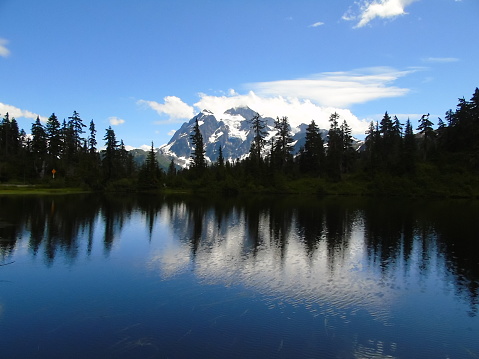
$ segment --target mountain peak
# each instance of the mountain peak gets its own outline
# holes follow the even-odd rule
[[[216,161],[218,156],[218,148],[221,147],[223,156],[226,160],[233,161],[237,159],[245,158],[248,154],[254,137],[254,133],[251,129],[251,119],[257,115],[258,113],[247,106],[240,106],[229,109],[220,116],[209,110],[205,109],[188,122],[183,123],[180,129],[176,131],[168,144],[161,146],[160,153],[170,159],[174,159],[175,163],[182,167],[189,167],[191,154],[194,149],[190,138],[195,126],[195,120],[198,120],[200,131],[203,137],[206,160],[212,162]],[[291,125],[291,133],[294,143],[293,153],[296,154],[304,144],[307,125],[305,121],[297,125]],[[265,139],[269,141],[276,133],[274,126],[274,119],[269,117],[264,117],[266,135]],[[321,130],[322,137],[327,140],[327,130]],[[268,145],[264,148],[265,154],[268,150]]]
[[[253,110],[251,109],[247,106],[239,106],[225,111],[224,114],[235,116],[233,115],[239,115],[243,117],[248,120],[251,120],[257,113]]]

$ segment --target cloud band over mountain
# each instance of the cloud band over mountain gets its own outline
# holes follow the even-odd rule
[[[291,122],[302,122],[313,119],[324,128],[329,128],[328,120],[330,113],[337,112],[348,121],[354,132],[363,134],[367,127],[367,121],[359,120],[348,108],[353,105],[360,104],[379,99],[403,96],[408,93],[409,89],[391,85],[394,81],[415,71],[413,70],[399,70],[389,67],[371,67],[357,70],[338,72],[325,72],[298,79],[251,83],[243,86],[249,90],[246,94],[240,94],[231,89],[228,95],[219,96],[215,95],[199,94],[200,99],[192,106],[175,96],[166,96],[163,104],[155,101],[141,100],[136,103],[148,106],[166,119],[158,123],[172,122],[182,122],[191,118],[199,111],[206,109],[218,114],[222,113],[227,109],[244,106],[248,106],[264,116],[288,116]]]

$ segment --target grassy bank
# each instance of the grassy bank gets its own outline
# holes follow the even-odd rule
[[[83,193],[87,193],[91,191],[89,191],[82,188],[56,188],[43,186],[33,185],[6,184],[5,184],[0,184],[0,195],[7,195],[30,194],[34,195],[55,194],[66,194]]]

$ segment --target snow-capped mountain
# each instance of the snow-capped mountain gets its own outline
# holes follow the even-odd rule
[[[221,114],[215,114],[208,110],[204,110],[180,127],[166,145],[161,146],[159,150],[160,154],[174,160],[177,165],[184,167],[188,167],[192,150],[193,150],[190,136],[193,132],[193,128],[197,119],[204,142],[207,160],[211,162],[216,162],[218,155],[218,148],[221,146],[224,158],[230,161],[244,158],[248,155],[254,135],[251,126],[251,120],[257,113],[248,107],[239,107],[230,109]],[[291,126],[291,130],[294,142],[294,149],[293,153],[297,153],[304,144],[305,138],[305,131],[311,120],[310,120],[296,127]],[[263,118],[266,125],[265,129],[267,133],[265,139],[267,143],[276,133],[274,126],[275,119],[268,117]],[[326,139],[327,134],[327,130],[321,130],[323,138]],[[268,145],[264,147],[267,152],[269,147]]]

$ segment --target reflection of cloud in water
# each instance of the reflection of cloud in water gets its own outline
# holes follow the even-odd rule
[[[160,272],[162,277],[166,279],[170,278],[183,271],[187,268],[191,260],[189,247],[183,244],[177,243],[178,245],[173,244],[162,249],[154,252],[151,257],[147,264],[151,269],[158,269]]]
[[[194,255],[191,246],[176,239],[170,240],[161,251],[154,253],[149,264],[158,269],[162,277],[168,278],[186,269],[194,259],[194,272],[205,284],[242,285],[260,292],[271,305],[279,301],[296,305],[304,305],[314,313],[326,315],[353,315],[360,310],[365,310],[375,319],[387,325],[389,315],[388,308],[392,300],[392,292],[387,290],[381,280],[381,274],[373,268],[367,266],[367,256],[361,224],[354,224],[346,244],[338,247],[332,252],[326,240],[319,240],[314,251],[309,254],[302,237],[295,231],[294,218],[288,232],[282,234],[283,239],[281,243],[270,233],[269,216],[260,216],[259,226],[259,244],[255,249],[249,241],[246,222],[239,220],[222,227],[212,218],[206,215],[203,222],[202,237]],[[186,227],[181,228],[186,231]]]
[[[160,248],[151,251],[149,260],[147,262],[147,267],[154,271],[159,271],[162,278],[167,279],[173,277],[187,269],[191,262],[191,256],[189,244],[177,240],[170,236],[162,236]]]

